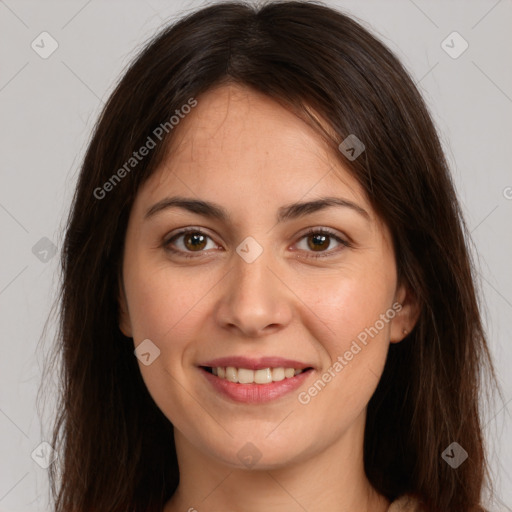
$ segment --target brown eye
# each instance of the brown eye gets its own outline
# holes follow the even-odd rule
[[[181,257],[189,258],[202,255],[211,251],[206,250],[209,239],[213,244],[213,248],[218,248],[210,236],[198,229],[190,228],[179,232],[163,243],[165,249]],[[308,253],[319,253],[307,256],[315,258],[331,256],[339,253],[340,249],[336,249],[328,250],[331,245],[333,240],[340,246],[345,247],[351,247],[350,243],[346,241],[333,232],[324,228],[322,229],[312,229],[300,238],[301,242],[305,239],[307,240],[306,247],[299,247],[299,249]]]
[[[192,250],[190,251],[200,250],[204,248],[206,244],[206,236],[198,232],[196,233],[188,233],[183,236],[184,244],[186,248]]]
[[[323,250],[328,248],[330,244],[329,235],[327,235],[316,233],[307,237],[308,243],[308,247],[315,251]]]
[[[198,229],[191,229],[182,230],[163,243],[164,248],[171,252],[184,257],[194,257],[195,255],[190,253],[196,253],[200,256],[205,250],[211,237],[205,233]],[[213,244],[214,248],[218,247],[214,244]]]
[[[338,254],[341,249],[326,250],[330,247],[333,239],[340,247],[350,247],[350,243],[329,230],[323,228],[321,229],[311,229],[301,237],[301,241],[306,238],[306,248],[300,247],[300,244],[298,244],[299,249],[309,253],[314,252],[319,254],[309,255],[309,257],[315,258],[332,256]]]

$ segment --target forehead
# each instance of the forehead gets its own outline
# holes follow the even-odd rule
[[[337,195],[359,203],[371,214],[371,209],[358,182],[343,166],[339,158],[312,127],[268,96],[236,84],[218,86],[197,98],[198,104],[176,127],[165,159],[139,192],[141,201],[158,200],[167,194],[192,196],[227,204],[243,203],[246,208],[261,208],[264,204],[285,203],[330,195]]]

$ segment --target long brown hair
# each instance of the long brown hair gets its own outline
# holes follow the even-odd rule
[[[146,44],[117,85],[103,109],[85,155],[66,228],[61,261],[62,279],[58,340],[52,357],[61,359],[59,413],[54,423],[52,445],[61,456],[49,471],[56,512],[159,511],[177,488],[179,476],[172,425],[154,403],[142,379],[131,343],[118,328],[118,292],[123,245],[129,213],[138,190],[163,159],[176,130],[169,127],[168,119],[181,107],[214,86],[228,82],[239,83],[270,96],[316,128],[363,187],[374,209],[392,231],[399,280],[407,284],[421,303],[420,319],[405,341],[391,345],[382,378],[368,405],[363,461],[371,484],[391,501],[405,493],[417,495],[431,512],[482,512],[481,496],[487,476],[479,401],[483,370],[494,376],[481,319],[475,286],[476,276],[468,247],[470,241],[439,139],[425,103],[406,70],[392,52],[351,17],[317,2],[290,1],[266,3],[258,7],[240,2],[223,2],[198,10],[167,27]],[[161,125],[167,123],[156,145],[130,172],[117,172]],[[365,151],[355,160],[347,158],[337,147],[351,133],[365,144]],[[468,460],[455,469],[440,455],[454,441],[468,453]]]

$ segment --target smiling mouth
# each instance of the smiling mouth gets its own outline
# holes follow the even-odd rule
[[[292,378],[300,374],[311,371],[314,368],[308,367],[303,369],[287,368],[283,367],[265,368],[254,370],[245,368],[227,367],[213,367],[201,366],[200,368],[222,380],[234,383],[243,384],[259,384],[263,385],[281,381]]]

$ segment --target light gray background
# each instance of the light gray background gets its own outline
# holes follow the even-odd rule
[[[46,472],[31,459],[31,452],[48,437],[47,421],[38,414],[36,404],[43,360],[56,326],[50,323],[47,343],[37,344],[57,289],[58,254],[43,263],[31,250],[42,237],[47,237],[61,250],[62,229],[79,167],[94,123],[115,82],[140,45],[166,23],[202,4],[198,1],[40,1],[0,0],[0,225],[1,233],[0,310],[2,331],[0,361],[0,512],[48,510]],[[512,155],[512,0],[446,1],[409,0],[391,1],[358,1],[332,0],[325,2],[354,15],[395,51],[415,78],[435,118],[452,170],[478,255],[482,291],[486,304],[484,312],[491,347],[504,396],[486,410],[486,430],[498,499],[492,510],[512,510],[512,371],[512,278],[511,263],[512,175],[510,163]],[[43,30],[49,32],[60,46],[48,59],[42,59],[30,46]],[[442,49],[441,42],[455,30],[470,44],[467,50],[455,60]]]

